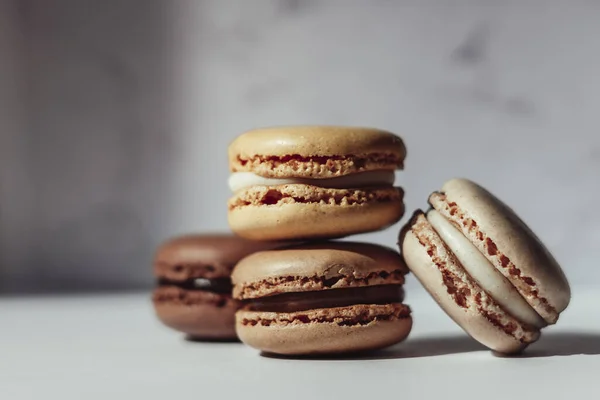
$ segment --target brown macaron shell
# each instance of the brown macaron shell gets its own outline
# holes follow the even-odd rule
[[[154,272],[156,277],[172,280],[182,281],[191,278],[211,278],[229,277],[233,268],[239,260],[254,252],[273,248],[282,245],[277,243],[259,242],[249,240],[229,234],[197,234],[177,237],[167,241],[158,248],[154,261]]]
[[[206,291],[194,291],[184,290],[174,286],[156,287],[153,296],[153,300],[156,313],[161,322],[171,328],[184,333],[193,338],[202,339],[236,339],[234,315],[240,304],[229,295],[214,293]]]
[[[491,264],[507,278],[534,310],[550,324],[556,323],[559,315],[568,305],[571,297],[570,287],[562,270],[551,254],[526,224],[507,206],[491,193],[473,182],[463,179],[453,179],[444,185],[441,192],[434,192],[429,199],[430,204],[466,236],[488,260]]]
[[[239,262],[232,275],[234,298],[246,301],[251,305],[253,300],[289,293],[303,293],[330,291],[385,285],[401,285],[408,270],[399,254],[392,249],[370,244],[347,242],[321,242],[252,254]],[[404,340],[410,331],[412,324],[409,307],[400,303],[380,304],[362,304],[359,298],[357,303],[345,306],[289,312],[257,311],[247,306],[236,313],[236,330],[241,340],[252,347],[268,352],[283,354],[313,354],[349,352],[381,348]]]
[[[236,191],[228,202],[228,220],[231,229],[239,235],[252,240],[279,240],[336,238],[383,229],[399,221],[404,213],[403,190],[387,183],[375,183],[362,187],[331,188],[317,181],[349,175],[402,169],[406,151],[402,140],[390,132],[369,128],[325,126],[298,126],[258,129],[241,134],[229,147],[229,165],[232,173],[243,172],[250,173],[266,178],[286,179],[303,178],[309,182],[248,186]]]
[[[428,221],[422,211],[417,211],[400,235],[400,243],[403,255],[412,272],[445,312],[472,337],[493,350],[503,353],[517,353],[540,337],[539,330],[521,322],[509,314],[471,278]]]
[[[291,126],[289,127],[275,127],[252,130],[241,135],[230,144],[228,151],[231,172],[252,172],[265,177],[297,177],[321,179],[341,176],[365,171],[402,169],[407,150],[399,137],[389,132],[372,128],[331,126]]]
[[[157,316],[165,325],[198,339],[232,339],[236,337],[234,325],[234,315],[239,306],[238,302],[231,297],[230,291],[223,291],[222,287],[217,290],[208,289],[189,289],[195,279],[217,280],[220,286],[229,285],[231,270],[240,259],[256,251],[272,248],[278,245],[271,242],[254,242],[228,234],[217,234],[211,235],[199,234],[176,237],[162,244],[157,250],[153,264],[154,274],[160,284],[153,292],[153,303]]]

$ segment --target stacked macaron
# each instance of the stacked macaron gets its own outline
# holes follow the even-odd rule
[[[271,240],[302,241],[306,243],[281,249],[258,252],[240,261],[232,274],[233,296],[244,304],[236,316],[236,330],[241,340],[251,346],[267,352],[285,354],[339,353],[380,348],[402,341],[408,334],[412,325],[410,309],[402,303],[404,276],[408,271],[399,253],[388,248],[371,244],[328,241],[333,239],[382,229],[397,222],[404,213],[403,190],[394,186],[395,170],[402,169],[405,156],[405,148],[400,138],[388,132],[367,128],[307,126],[262,129],[245,132],[229,146],[230,184],[233,195],[228,204],[228,218],[231,229],[240,236],[258,241]]]
[[[473,338],[499,353],[516,353],[539,339],[542,328],[555,323],[571,301],[570,287],[560,266],[530,228],[507,205],[481,186],[466,179],[452,179],[429,197],[430,210],[417,210],[401,232],[398,243],[402,254],[380,245],[332,240],[355,234],[379,230],[397,222],[404,215],[403,190],[394,186],[395,170],[402,169],[406,151],[400,137],[377,129],[315,126],[261,129],[242,134],[229,147],[231,197],[227,219],[236,235],[192,235],[175,238],[164,243],[155,254],[154,272],[159,284],[152,297],[157,315],[163,323],[196,339],[240,339],[248,345],[269,353],[296,355],[352,352],[382,348],[405,340],[412,327],[411,309],[403,304],[405,275],[411,270],[444,311]]]

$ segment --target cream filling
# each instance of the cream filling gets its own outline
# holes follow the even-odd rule
[[[260,176],[250,172],[236,172],[231,174],[228,181],[229,188],[234,192],[254,186],[272,186],[288,184],[304,184],[326,188],[338,189],[367,187],[372,186],[393,186],[395,178],[395,171],[383,171],[370,171],[333,178],[319,179],[295,178],[269,178]]]
[[[427,214],[427,218],[437,233],[460,262],[465,270],[479,285],[487,293],[505,310],[513,316],[523,322],[542,329],[546,324],[543,319],[523,298],[514,287],[485,257],[464,235],[436,210],[430,210]]]

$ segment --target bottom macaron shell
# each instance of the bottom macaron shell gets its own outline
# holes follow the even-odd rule
[[[380,349],[403,341],[408,335],[412,327],[412,320],[409,307],[399,304],[387,305],[361,305],[332,309],[322,309],[291,313],[282,313],[247,311],[241,310],[236,315],[236,330],[239,337],[245,344],[265,352],[284,355],[309,355],[347,353]]]
[[[227,340],[236,338],[235,327],[235,313],[238,308],[238,303],[234,300],[230,298],[222,304],[216,304],[210,301],[181,301],[170,299],[161,299],[156,296],[159,289],[155,291],[155,298],[153,302],[156,315],[163,324],[171,328],[186,334],[192,338],[200,340]],[[197,290],[194,294],[198,294]]]
[[[350,203],[344,200],[347,190],[321,189],[330,193],[323,193],[323,198],[319,201],[318,196],[320,189],[315,188],[317,198],[302,202],[293,200],[271,204],[266,199],[264,205],[257,201],[250,204],[230,207],[228,218],[230,228],[241,237],[256,240],[278,240],[328,238],[342,237],[354,234],[379,230],[395,223],[404,215],[403,195],[401,189],[396,188],[368,190],[360,190],[366,196],[360,203]]]
[[[492,350],[505,354],[518,353],[540,337],[539,331],[521,331],[522,339],[518,339],[504,329],[522,329],[517,327],[517,322],[494,304],[489,304],[489,297],[472,283],[463,284],[452,280],[458,278],[448,271],[444,274],[433,259],[433,251],[424,247],[412,231],[407,231],[402,241],[402,251],[408,266],[423,286],[446,313],[467,333],[476,340]],[[443,246],[440,239],[437,251]],[[483,304],[482,296],[484,296],[488,304]]]

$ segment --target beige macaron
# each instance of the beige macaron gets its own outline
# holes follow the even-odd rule
[[[236,330],[240,339],[250,346],[269,353],[297,355],[352,352],[382,348],[404,340],[410,332],[412,321],[409,307],[402,304],[404,276],[408,271],[399,254],[391,249],[375,245],[349,242],[322,242],[256,253],[245,258],[237,264],[232,275],[233,297],[244,302],[244,306],[236,313]]]
[[[231,172],[229,186],[233,193],[228,205],[228,218],[231,229],[239,235],[250,239],[261,240],[279,240],[341,237],[353,234],[378,230],[397,222],[404,213],[403,190],[394,186],[394,171],[402,168],[406,152],[402,140],[394,134],[381,130],[369,128],[323,126],[298,126],[258,129],[244,133],[229,145],[229,164]]]
[[[440,192],[435,192],[428,198],[432,208],[426,213],[418,211],[400,233],[399,243],[403,256],[409,268],[450,317],[474,338],[491,349],[505,353],[518,352],[539,338],[541,329],[545,326],[556,322],[560,313],[566,308],[570,300],[570,288],[565,276],[557,262],[526,224],[507,206],[491,193],[475,183],[465,179],[455,179],[447,182]]]

